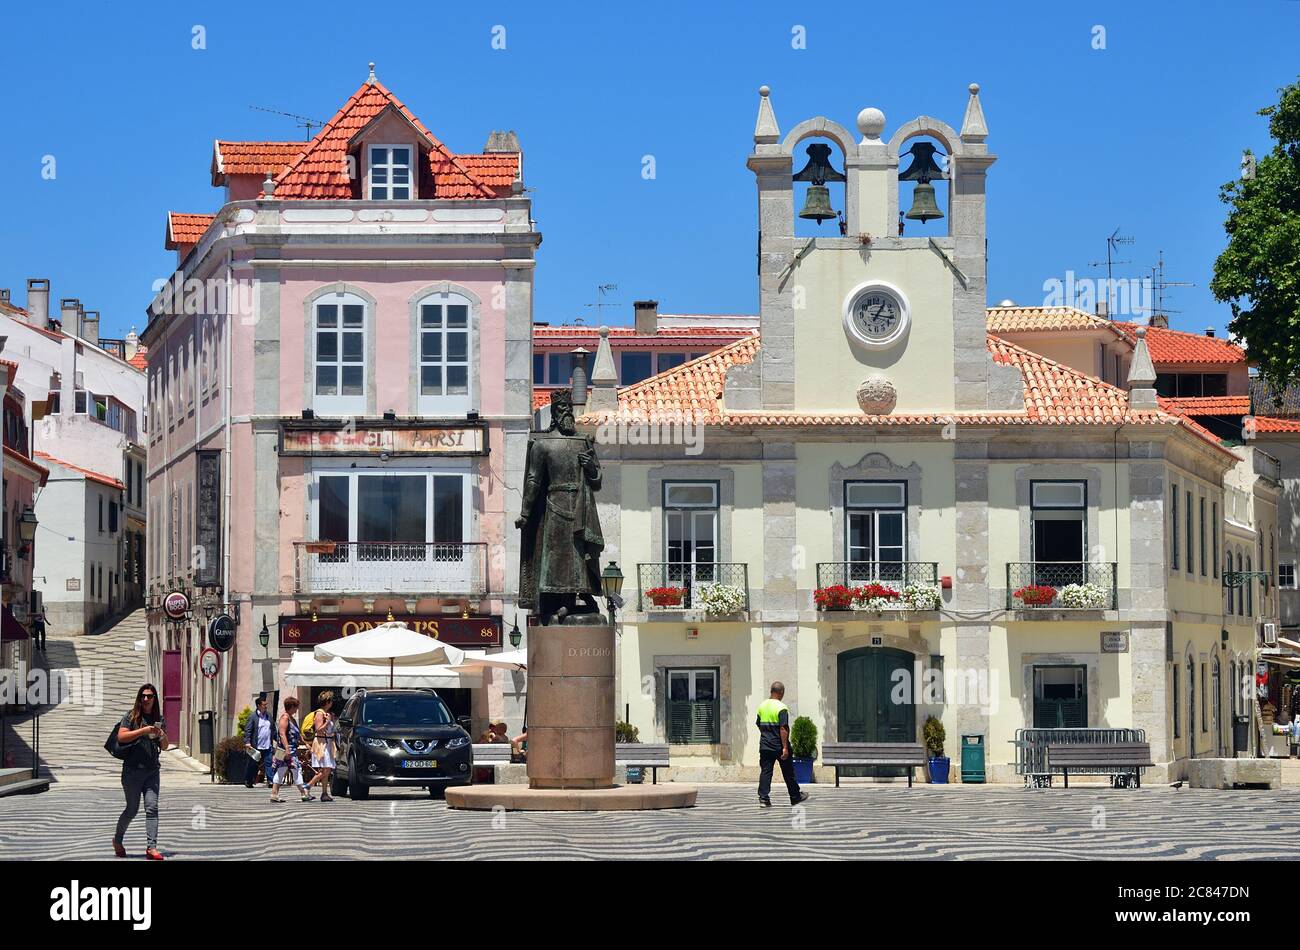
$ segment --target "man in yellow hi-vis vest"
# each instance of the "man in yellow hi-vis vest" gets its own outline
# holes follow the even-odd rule
[[[789,710],[782,700],[785,690],[783,683],[776,681],[770,685],[770,697],[759,705],[756,721],[760,735],[759,751],[760,761],[759,799],[761,807],[771,807],[770,792],[774,765],[778,762],[793,806],[809,799],[808,793],[801,790],[795,778],[789,742]]]

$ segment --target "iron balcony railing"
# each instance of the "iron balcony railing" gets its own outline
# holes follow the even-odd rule
[[[295,541],[295,593],[416,593],[434,595],[483,596],[488,593],[487,544],[483,542],[364,542]]]
[[[722,584],[733,586],[741,592],[743,600],[742,612],[749,611],[748,563],[700,562],[693,563],[673,562],[638,563],[638,610],[657,609],[687,610],[704,608],[698,594],[704,586]],[[661,595],[654,599],[649,594],[654,591]],[[674,594],[664,589],[674,589],[680,593]]]
[[[879,583],[900,588],[913,584],[936,585],[938,581],[937,562],[897,561],[845,561],[841,562],[818,562],[817,567],[817,586],[821,588],[838,585],[855,586],[871,583]]]
[[[1117,610],[1117,566],[1115,562],[1040,562],[1009,562],[1006,566],[1007,594],[1007,609],[1090,609]]]

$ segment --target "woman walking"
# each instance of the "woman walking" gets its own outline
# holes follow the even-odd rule
[[[300,789],[302,802],[315,801],[303,782],[301,768],[299,764],[297,750],[300,737],[300,729],[295,717],[300,704],[297,698],[291,696],[284,701],[284,711],[279,718],[276,739],[277,749],[274,754],[276,769],[272,784],[271,802],[282,803],[286,800],[279,797],[279,791],[282,785],[290,781]]]
[[[160,753],[170,747],[159,708],[157,689],[151,684],[144,684],[138,691],[134,706],[120,721],[117,737],[120,746],[130,746],[130,754],[123,760],[122,777],[126,806],[118,820],[112,846],[117,857],[127,857],[123,841],[127,829],[139,810],[140,800],[144,798],[146,823],[146,858],[153,860],[163,860],[163,856],[156,848],[159,817]]]
[[[307,788],[319,783],[321,787],[321,802],[329,802],[334,800],[330,793],[332,774],[336,766],[335,751],[335,718],[332,712],[334,700],[332,691],[325,691],[318,697],[319,706],[313,717],[313,728],[314,736],[311,749],[311,765],[316,772]]]

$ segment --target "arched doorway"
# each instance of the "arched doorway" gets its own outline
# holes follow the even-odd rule
[[[914,655],[898,649],[868,647],[846,651],[837,656],[838,709],[837,724],[837,742],[916,742],[915,697],[912,680]],[[902,775],[903,771],[896,769],[863,769],[859,775]],[[907,673],[901,682],[910,688],[897,687],[904,693],[902,702],[897,702],[895,670]]]
[[[1225,753],[1223,738],[1223,714],[1221,672],[1221,667],[1217,652],[1212,656],[1211,665],[1211,687],[1213,698],[1211,709],[1215,748],[1217,757],[1224,757]]]

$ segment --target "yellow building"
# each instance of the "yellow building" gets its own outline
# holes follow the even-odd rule
[[[749,779],[758,769],[755,710],[772,680],[782,680],[793,713],[811,718],[822,741],[918,741],[927,716],[941,719],[955,764],[965,735],[984,736],[990,780],[1014,780],[1016,729],[1040,725],[1142,728],[1158,765],[1149,782],[1179,775],[1188,755],[1230,754],[1232,713],[1251,711],[1257,618],[1276,616],[1271,584],[1249,575],[1237,589],[1251,604],[1238,612],[1223,573],[1263,568],[1262,545],[1276,533],[1276,486],[1262,454],[1229,446],[1186,415],[1161,405],[1143,330],[1107,339],[1125,372],[1105,383],[1092,366],[1072,368],[989,331],[985,279],[985,176],[993,162],[977,86],[971,86],[961,131],[924,116],[886,135],[884,114],[867,108],[857,117],[858,136],[824,116],[803,121],[783,136],[764,87],[749,165],[758,184],[760,337],[742,339],[636,385],[618,389],[606,339],[597,353],[584,423],[600,441],[605,484],[598,498],[608,548],[629,577],[620,627],[618,708],[648,741],[669,742],[678,779]],[[833,188],[844,204],[838,235],[803,236]],[[911,187],[914,209],[929,207],[930,180],[943,215],[898,212]],[[809,139],[808,168],[796,175],[796,149]],[[855,602],[834,604],[836,585],[856,590]],[[796,185],[812,193],[796,219]]]

